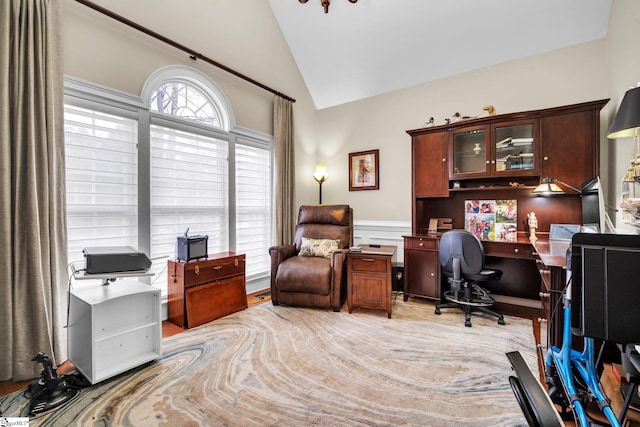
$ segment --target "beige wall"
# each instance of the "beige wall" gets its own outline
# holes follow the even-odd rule
[[[638,53],[638,42],[640,38],[640,3],[635,0],[614,0],[607,40],[608,88],[611,95],[611,107],[607,112],[608,125],[612,120],[626,91],[640,81],[640,57]],[[603,147],[608,153],[610,159],[607,177],[609,184],[607,189],[609,204],[617,207],[621,199],[621,179],[629,164],[631,156],[633,139],[628,138],[605,141]],[[620,213],[614,214],[610,212],[613,218],[617,218],[616,227],[625,232],[638,232],[638,229],[624,224],[620,219]]]
[[[611,188],[619,188],[619,179],[628,162],[630,141],[606,142],[605,132],[626,88],[640,79],[640,61],[635,51],[640,35],[640,4],[635,0],[614,0],[608,38],[474,71],[336,107],[316,111],[292,57],[266,1],[189,0],[202,5],[203,14],[184,16],[179,2],[172,0],[137,0],[133,3],[114,0],[93,0],[98,4],[177,41],[296,99],[294,106],[296,137],[296,204],[317,203],[318,186],[312,177],[314,163],[328,163],[330,178],[323,186],[323,203],[348,203],[353,206],[356,220],[389,221],[411,221],[410,184],[410,140],[405,130],[421,127],[430,116],[439,124],[455,112],[467,115],[484,115],[482,107],[490,103],[501,113],[543,108],[605,98],[613,98],[603,111],[601,173]],[[183,53],[99,14],[71,0],[65,0],[64,54],[65,74],[137,95],[149,75],[160,67],[177,64],[191,66],[211,76],[232,102],[237,125],[272,134],[272,95],[201,61],[193,62]],[[348,192],[348,152],[380,149],[380,190]],[[147,13],[155,7],[172,10],[168,18]],[[609,204],[616,204],[616,195],[608,194]]]
[[[456,112],[471,116],[487,115],[482,106],[492,104],[499,113],[523,111],[607,98],[607,65],[605,59],[605,40],[596,41],[474,71],[340,106],[318,111],[318,135],[320,160],[327,163],[332,176],[323,187],[323,200],[327,203],[345,201],[353,205],[355,220],[376,220],[411,221],[411,167],[410,138],[404,131],[421,127],[429,117],[434,117],[436,124],[441,124]],[[380,149],[380,190],[348,192],[348,152]]]
[[[293,107],[296,120],[297,160],[303,165],[307,158],[315,156],[315,108],[270,8],[267,1],[190,0],[190,11],[200,9],[201,13],[185,16],[181,1],[169,0],[139,0],[126,2],[119,0],[92,0],[98,5],[154,31],[297,100]],[[157,69],[171,65],[183,65],[192,67],[210,76],[223,91],[232,105],[237,125],[269,134],[273,133],[273,94],[202,61],[193,61],[183,52],[93,10],[72,0],[65,0],[63,41],[64,47],[64,71],[66,75],[139,96],[146,79]],[[155,9],[169,10],[167,14],[153,14],[148,12]]]

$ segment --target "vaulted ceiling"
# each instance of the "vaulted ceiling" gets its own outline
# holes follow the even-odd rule
[[[326,108],[476,69],[606,37],[612,0],[360,0],[354,4],[347,0],[332,0],[327,15],[318,0],[309,0],[305,5],[296,0],[268,0],[270,5],[317,108]]]

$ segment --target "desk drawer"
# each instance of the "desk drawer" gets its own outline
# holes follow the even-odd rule
[[[377,258],[372,256],[368,256],[363,254],[364,255],[352,256],[350,257],[351,263],[351,267],[354,272],[362,271],[363,272],[386,273],[390,265],[389,258]]]
[[[532,248],[530,244],[522,243],[500,242],[483,241],[482,243],[485,250],[485,255],[488,256],[514,258],[523,258],[527,259],[532,258]]]
[[[435,238],[413,237],[409,238],[405,237],[404,244],[405,249],[419,249],[434,250],[438,250],[438,239],[434,237]]]

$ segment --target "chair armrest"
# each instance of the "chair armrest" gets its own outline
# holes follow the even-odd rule
[[[273,246],[269,248],[269,252],[272,262],[277,261],[275,265],[277,265],[288,258],[297,255],[297,251],[295,245],[281,245]]]
[[[346,258],[346,254],[350,251],[347,249],[340,249],[334,251],[331,257],[332,283],[331,305],[334,312],[339,312],[346,296],[346,277],[347,273]]]
[[[335,250],[332,254],[331,259],[332,268],[335,268],[345,264],[344,263],[346,259],[346,254],[350,251],[347,249],[337,249],[339,250]]]
[[[290,245],[279,245],[270,247],[269,252],[271,260],[270,282],[271,292],[271,299],[274,306],[279,304],[276,286],[276,277],[278,269],[280,263],[287,259],[297,255],[296,245],[292,244]]]

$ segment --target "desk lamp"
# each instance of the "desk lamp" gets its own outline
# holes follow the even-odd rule
[[[556,178],[545,177],[537,187],[533,191],[534,194],[551,195],[565,194],[565,191],[556,184],[559,183],[565,186],[570,188],[578,193],[582,192],[578,189]]]

